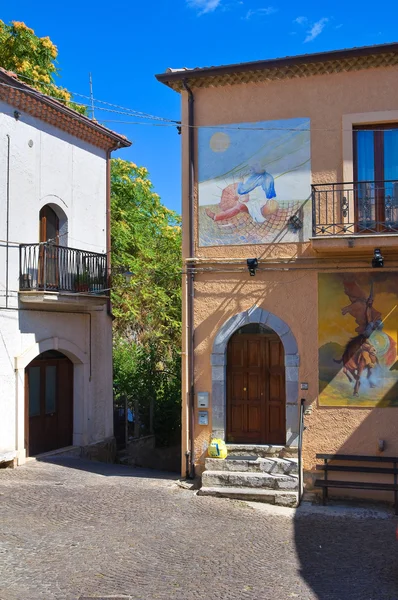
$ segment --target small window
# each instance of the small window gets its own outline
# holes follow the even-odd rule
[[[40,382],[40,367],[31,367],[28,369],[29,391],[29,417],[39,416],[41,411],[40,408],[40,393],[41,389]]]
[[[245,334],[273,334],[274,332],[273,330],[266,326],[258,323],[254,323],[243,326],[236,331],[234,335]]]

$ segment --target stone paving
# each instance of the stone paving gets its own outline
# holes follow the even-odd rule
[[[287,600],[292,598],[306,600],[398,600],[398,542],[395,538],[396,519],[388,512],[339,510],[331,508],[278,509],[229,500],[201,497],[176,485],[171,476],[127,467],[59,458],[52,463],[34,462],[14,470],[0,470],[0,600],[70,600],[113,597],[148,600]]]

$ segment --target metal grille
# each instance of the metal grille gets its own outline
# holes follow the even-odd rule
[[[20,244],[20,290],[38,290],[61,291],[76,293],[104,293],[107,288],[107,258],[105,254],[100,254],[57,245],[50,243],[43,243],[39,244]]]
[[[398,233],[398,182],[393,180],[387,181],[371,181],[344,183],[335,183],[316,185],[312,185],[313,235],[318,237],[328,235],[337,235],[367,233],[371,234],[384,233]]]

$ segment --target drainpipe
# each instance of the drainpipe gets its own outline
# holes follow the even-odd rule
[[[187,267],[187,312],[188,334],[188,378],[189,400],[189,422],[190,454],[189,475],[192,480],[195,476],[194,453],[194,431],[195,423],[194,400],[195,395],[194,384],[194,276],[192,266],[190,263]],[[189,173],[188,187],[189,189],[189,248],[190,256],[194,257],[194,188],[195,166],[194,144],[195,140],[194,135],[194,96],[192,91],[185,80],[181,82],[188,95],[188,151]]]
[[[107,267],[107,287],[111,288],[111,152],[119,147],[119,143],[117,146],[107,150],[106,157],[106,245]],[[112,317],[111,297],[109,289],[108,293],[107,308],[108,315]]]
[[[10,135],[6,133],[7,141],[7,160],[6,183],[6,257],[5,280],[6,278],[5,287],[5,297],[6,308],[8,308],[8,303],[9,273],[9,221],[10,199]]]

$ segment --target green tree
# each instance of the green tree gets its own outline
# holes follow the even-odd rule
[[[49,37],[38,37],[32,28],[27,27],[25,23],[16,21],[7,24],[0,20],[0,66],[15,73],[30,85],[43,92],[62,101],[82,114],[86,113],[86,108],[73,102],[71,94],[65,88],[57,86],[54,78],[59,75],[59,70],[56,65],[58,53],[57,47],[53,43]]]
[[[111,217],[113,292],[112,297],[116,331],[138,341],[156,340],[160,346],[170,347],[171,342],[180,346],[181,326],[181,236],[180,217],[173,211],[168,209],[162,204],[158,195],[154,192],[146,169],[124,160],[114,158],[112,162],[111,181]],[[128,268],[134,275],[129,286],[124,286],[122,274]]]
[[[153,427],[158,443],[165,444],[175,442],[178,436],[180,419],[180,369],[181,309],[181,229],[179,216],[162,204],[149,179],[147,169],[120,159],[113,159],[111,174],[111,226],[112,248],[112,301],[114,317],[114,376],[116,400],[120,401],[127,396],[131,407],[136,413],[138,406],[142,430],[146,433]],[[133,274],[130,283],[126,286],[122,272],[129,269]]]

